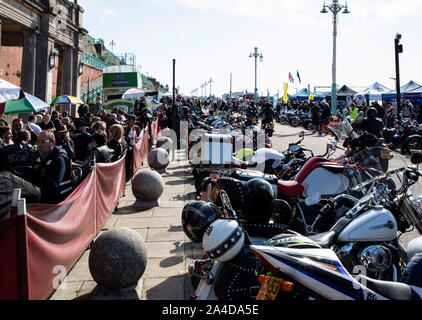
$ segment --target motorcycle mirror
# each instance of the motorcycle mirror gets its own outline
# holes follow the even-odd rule
[[[422,163],[422,154],[421,152],[417,152],[413,154],[412,153],[411,160],[412,164],[417,165]]]

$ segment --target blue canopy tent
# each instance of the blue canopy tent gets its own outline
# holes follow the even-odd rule
[[[404,99],[418,99],[422,98],[422,86],[419,86],[419,87],[404,93],[403,96]]]
[[[314,101],[320,101],[325,99],[325,95],[323,94],[314,93],[310,93],[308,89],[306,88],[304,88],[297,93],[289,97],[291,100],[308,101],[311,94],[314,98]]]
[[[417,89],[421,86],[413,81],[410,81],[410,82],[401,87],[400,91],[403,98],[403,95],[412,91],[413,90]],[[397,98],[397,92],[396,90],[392,90],[383,94],[382,95],[382,100],[396,100]]]
[[[307,88],[305,88],[293,95],[290,95],[290,99],[293,100],[305,101],[309,100],[309,92]]]

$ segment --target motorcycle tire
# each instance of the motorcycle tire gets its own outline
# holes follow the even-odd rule
[[[280,123],[281,125],[285,125],[288,124],[288,120],[285,118],[280,118],[279,124]]]
[[[291,121],[291,125],[294,127],[298,127],[300,125],[300,121],[298,119],[294,119]]]
[[[420,151],[422,150],[422,136],[415,135],[417,136],[412,136],[407,139],[406,140],[403,144],[401,148],[401,153],[409,155],[415,152]]]

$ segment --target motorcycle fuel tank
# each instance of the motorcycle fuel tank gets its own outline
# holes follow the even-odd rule
[[[313,170],[305,179],[302,184],[305,189],[304,195],[305,197],[313,195],[318,193],[322,196],[326,196],[335,195],[343,193],[348,189],[349,185],[349,181],[344,175],[340,173],[336,174],[324,168],[318,168]]]
[[[393,241],[397,236],[398,228],[397,223],[393,215],[389,210],[382,208],[378,209],[373,209],[369,210],[352,221],[340,234],[338,238],[339,242],[360,242],[377,241],[375,242],[384,241]]]

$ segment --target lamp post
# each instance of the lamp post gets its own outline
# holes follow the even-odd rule
[[[215,82],[211,79],[213,78],[210,78],[209,82],[208,82],[210,86],[210,99],[212,96],[211,91],[212,87],[212,83]]]
[[[232,99],[232,72],[230,75],[230,99]]]
[[[395,51],[396,71],[396,83],[397,103],[397,115],[400,115],[402,110],[401,109],[401,96],[400,77],[399,58],[399,54],[404,52],[403,51],[403,45],[400,44],[401,36],[402,38],[401,34],[396,34],[396,36],[394,40],[395,46]]]
[[[205,92],[204,95],[206,99],[207,97],[207,88],[208,82],[207,80],[204,84],[204,88]]]
[[[321,13],[328,13],[327,8],[333,13],[333,57],[332,76],[333,80],[332,81],[332,103],[331,101],[332,109],[332,114],[335,115],[337,114],[337,86],[336,82],[337,60],[336,52],[337,50],[337,32],[338,14],[344,9],[343,13],[346,14],[350,13],[347,3],[343,6],[344,5],[339,4],[338,0],[333,0],[333,3],[330,5],[326,5],[324,0],[323,10],[322,8]]]
[[[260,53],[258,53],[258,49],[259,48],[255,47],[254,51],[255,52],[250,54],[250,58],[254,57],[255,59],[255,92],[254,99],[255,105],[257,102],[258,95],[257,80],[257,59],[260,58],[260,62],[263,62],[263,55]]]

